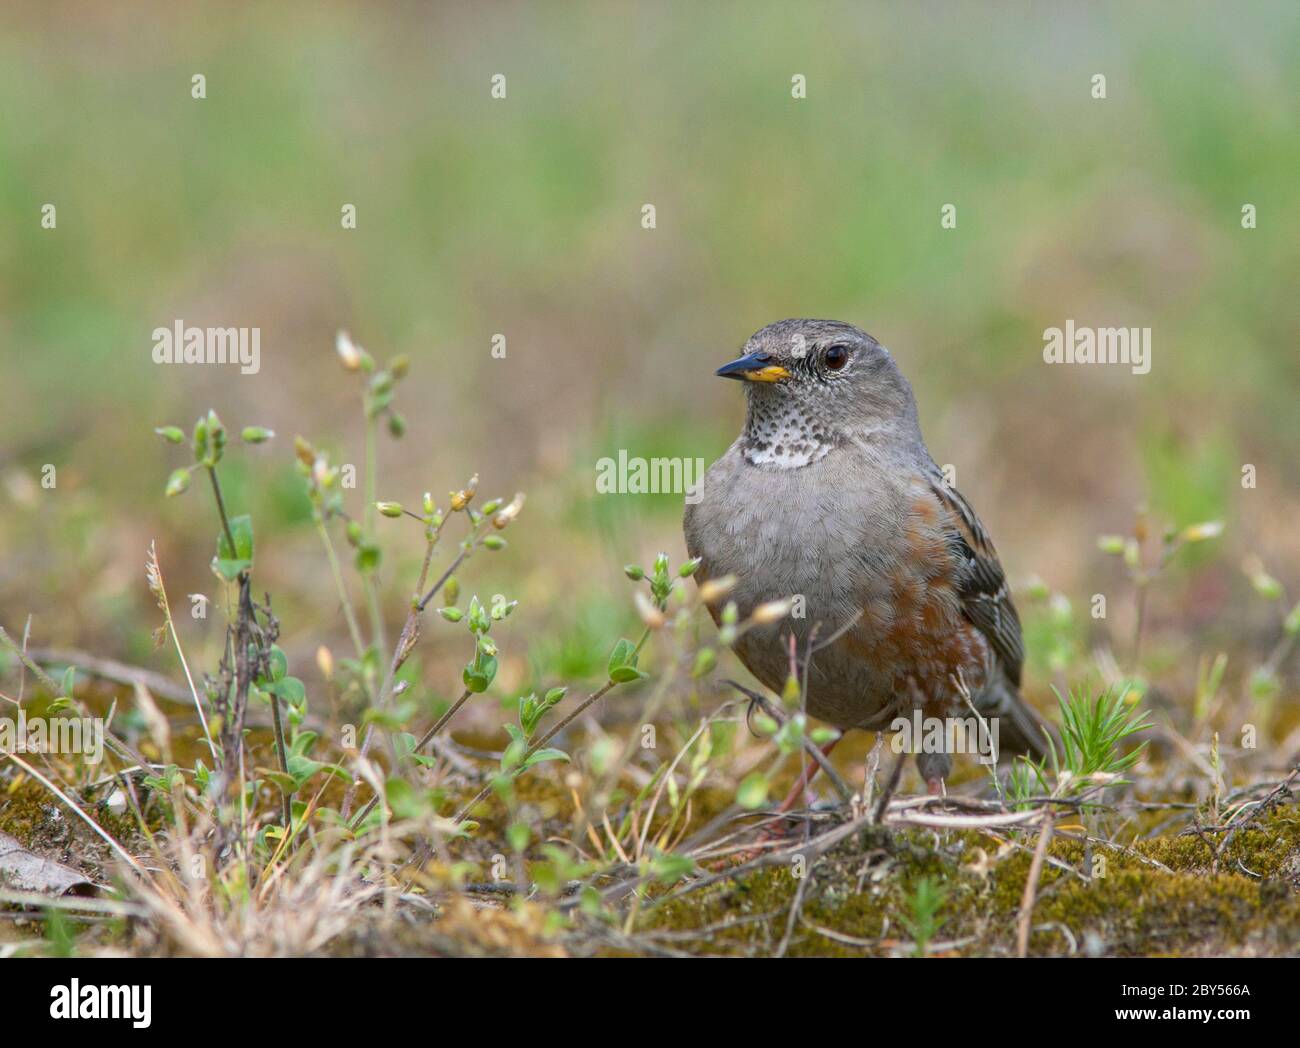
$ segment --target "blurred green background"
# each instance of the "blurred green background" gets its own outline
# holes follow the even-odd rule
[[[14,4],[0,11],[0,623],[17,632],[31,612],[34,640],[147,661],[154,615],[143,580],[144,549],[156,538],[173,595],[218,589],[206,566],[215,530],[205,490],[164,501],[161,485],[183,456],[151,433],[214,406],[229,425],[267,424],[278,440],[226,457],[231,501],[258,521],[258,586],[271,589],[300,649],[343,632],[291,460],[297,432],[360,464],[362,426],[354,382],[334,360],[333,333],[343,327],[380,358],[407,352],[413,369],[397,395],[410,432],[382,445],[380,496],[415,503],[426,488],[443,495],[478,470],[485,494],[530,493],[511,550],[474,564],[465,588],[524,599],[508,656],[541,672],[577,674],[630,614],[620,565],[680,547],[680,497],[597,496],[594,463],[603,455],[718,457],[744,417],[739,390],[710,376],[757,327],[793,314],[858,323],[891,348],[916,388],[928,443],[984,517],[1014,581],[1036,574],[1083,605],[1092,592],[1124,593],[1119,568],[1095,550],[1098,532],[1124,532],[1144,500],[1160,521],[1228,520],[1221,567],[1195,585],[1189,576],[1151,614],[1231,635],[1275,630],[1270,612],[1245,610],[1237,561],[1253,552],[1296,593],[1299,512],[1300,264],[1300,9],[1294,4],[997,4]],[[152,364],[150,331],[176,322],[261,327],[262,372]],[[1153,369],[1046,367],[1041,331],[1066,322],[1153,328]],[[399,617],[420,550],[418,528],[383,521],[391,616]],[[188,639],[215,654],[222,634],[218,615]],[[1257,465],[1258,488],[1240,489],[1241,464]],[[57,205],[57,230],[40,228],[43,204]],[[957,229],[939,227],[943,204],[957,205]],[[358,228],[341,229],[340,208],[355,204]],[[39,487],[43,464],[57,466],[57,488]],[[791,98],[792,75],[807,76],[807,99]],[[641,228],[642,204],[656,205],[657,228]],[[488,93],[495,73],[507,76],[505,101]],[[1258,208],[1258,229],[1241,228],[1245,203]],[[1107,99],[1091,97],[1094,73],[1107,76]],[[507,359],[490,355],[495,333],[507,336]],[[206,76],[206,99],[191,98],[193,74]]]

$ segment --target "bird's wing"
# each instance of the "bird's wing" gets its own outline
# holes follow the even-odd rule
[[[934,496],[947,513],[942,525],[945,542],[953,556],[956,573],[955,585],[965,617],[980,630],[991,646],[1010,682],[1018,688],[1021,681],[1024,657],[1021,623],[1012,599],[1009,585],[991,540],[971,506],[955,488],[949,485],[936,467],[928,479]]]

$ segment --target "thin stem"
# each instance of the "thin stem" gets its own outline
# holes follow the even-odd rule
[[[405,661],[418,636],[419,619],[425,603],[414,600],[427,581],[433,553],[447,518],[431,533],[426,532],[426,549],[412,604],[392,657],[388,673],[381,687],[377,701],[372,702],[377,707],[382,707],[386,702],[397,672]],[[345,823],[349,819],[357,785],[353,782],[345,793],[340,815]],[[374,736],[375,726],[372,721],[368,726],[359,752],[361,758],[365,758],[369,752]],[[451,574],[449,570],[430,593],[430,598]],[[373,799],[362,814],[366,814],[374,805]],[[463,560],[463,555],[456,563]]]
[[[204,465],[209,476],[216,504],[224,533],[230,549],[232,559],[238,556],[234,537],[229,521],[216,471],[214,465]]]
[[[1136,579],[1136,617],[1133,656],[1133,665],[1134,673],[1138,672],[1144,626],[1146,616],[1147,578],[1143,576]]]
[[[272,704],[273,724],[276,748],[280,770],[283,774],[288,775],[287,750],[281,714],[279,695],[271,694]],[[281,786],[282,812],[286,837],[292,830],[292,814],[290,793],[286,787]]]
[[[359,625],[343,579],[340,565],[332,540],[320,514],[314,514],[317,531],[325,548],[334,582],[339,595],[344,615],[358,660],[362,658],[366,649],[362,639]]]
[[[156,577],[157,585],[157,596],[164,612],[166,624],[171,636],[179,659],[183,668],[201,725],[215,765],[220,766],[221,764],[199,696],[176,630],[163,578],[160,564],[157,557],[155,545],[151,543],[148,556],[147,567],[151,573],[150,582]]]
[[[435,583],[416,604],[416,611],[423,611],[451,576],[470,554],[470,550],[462,548],[458,555]]]
[[[364,527],[367,537],[372,537],[374,532],[377,493],[377,447],[376,442],[377,420],[373,413],[369,395],[363,396],[363,406],[365,414],[365,446],[366,466],[365,503],[363,517]]]
[[[607,680],[602,686],[590,695],[540,739],[531,745],[521,759],[520,764],[526,763],[527,759],[584,713],[589,707],[602,698],[612,689],[617,686],[615,681]],[[490,782],[454,816],[453,822],[462,822],[477,804],[487,797],[492,787]]]

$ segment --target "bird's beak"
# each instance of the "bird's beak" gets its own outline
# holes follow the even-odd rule
[[[771,363],[771,358],[765,354],[750,353],[721,367],[714,373],[718,376],[757,382],[773,382],[790,377],[790,372],[782,366]]]

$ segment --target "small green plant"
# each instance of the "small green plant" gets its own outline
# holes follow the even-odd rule
[[[1019,806],[1036,793],[1053,794],[1064,788],[1069,794],[1093,785],[1124,785],[1123,773],[1135,766],[1145,751],[1146,741],[1126,752],[1121,752],[1121,742],[1151,726],[1146,712],[1139,709],[1136,702],[1138,692],[1126,687],[1110,687],[1094,696],[1086,686],[1080,686],[1063,697],[1056,691],[1060,715],[1060,745],[1049,738],[1048,761],[1037,762],[1025,757],[1018,758],[1009,777],[1007,795],[1011,802]]]
[[[926,957],[929,946],[942,924],[938,915],[948,897],[948,890],[935,880],[923,875],[914,884],[906,899],[909,913],[900,917],[900,922],[912,937],[914,945],[913,957]]]
[[[271,612],[269,596],[264,605],[253,601],[251,583],[254,560],[254,529],[250,515],[229,515],[217,470],[228,441],[227,429],[213,409],[196,421],[190,443],[192,462],[171,472],[164,491],[169,498],[185,493],[196,471],[208,476],[220,525],[211,567],[218,580],[237,587],[236,614],[227,628],[227,644],[217,680],[207,679],[206,690],[213,703],[221,733],[221,751],[218,762],[223,790],[229,796],[243,774],[242,755],[245,718],[250,697],[266,697],[271,706],[280,780],[282,825],[286,834],[292,824],[292,793],[287,790],[289,745],[286,736],[281,702],[286,700],[302,714],[305,710],[305,694],[299,680],[286,676],[287,665],[283,653],[275,644],[280,625]],[[150,587],[166,616],[165,630],[175,631],[155,557],[151,550],[148,572]],[[261,426],[246,426],[240,437],[247,444],[261,444],[275,436],[271,430]],[[165,424],[154,431],[170,444],[182,445],[186,440],[181,428]],[[204,711],[195,694],[201,718]]]

